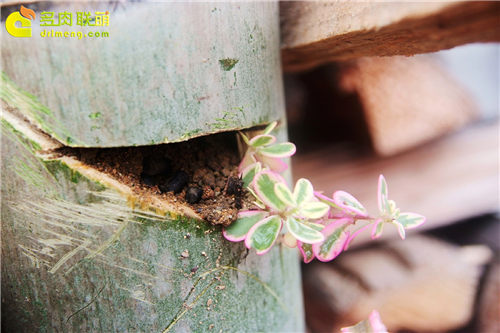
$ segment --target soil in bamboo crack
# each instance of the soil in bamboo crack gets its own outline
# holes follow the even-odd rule
[[[249,193],[239,187],[238,174],[237,168],[240,160],[235,141],[235,133],[223,133],[190,140],[186,142],[139,147],[109,148],[69,148],[65,147],[57,150],[59,154],[74,156],[83,163],[109,174],[121,182],[129,185],[138,196],[149,194],[155,195],[167,201],[188,205],[204,219],[213,224],[228,225],[236,219],[238,210],[242,208],[249,208],[253,206]]]

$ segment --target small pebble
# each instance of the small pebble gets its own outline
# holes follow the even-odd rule
[[[206,257],[207,255],[205,251],[202,251],[201,254],[202,256]]]
[[[176,194],[182,191],[182,190],[186,185],[188,181],[189,177],[186,173],[182,171],[177,171],[174,175],[170,181],[166,185],[162,184],[159,186],[161,191],[164,192],[168,192],[172,191]]]
[[[189,187],[187,191],[186,192],[185,198],[188,203],[193,204],[197,203],[201,200],[203,192],[203,191],[201,188],[197,187]]]
[[[189,252],[188,250],[184,250],[181,254],[181,257],[184,258],[189,258]]]

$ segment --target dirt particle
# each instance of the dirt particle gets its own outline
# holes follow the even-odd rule
[[[161,184],[159,189],[163,192],[174,192],[174,194],[181,192],[186,185],[189,179],[189,176],[183,171],[177,171],[167,184]]]
[[[184,235],[184,239],[190,239],[191,238],[191,234],[189,233],[190,232],[186,233],[186,235]]]
[[[217,258],[215,263],[217,268],[220,267],[220,261],[222,257],[223,253],[222,252],[222,248],[219,252],[219,254]],[[219,279],[220,281],[220,278]]]
[[[196,266],[192,268],[191,271],[192,273],[196,273],[199,268],[200,267]]]
[[[208,330],[212,330],[213,329],[215,325],[214,324],[210,324],[208,328],[210,329]]]
[[[216,207],[206,214],[206,219],[212,223],[213,224],[217,224],[221,225],[226,226],[232,223],[236,218],[236,217],[238,210],[236,207],[231,207],[227,208],[223,206],[216,206]]]
[[[210,186],[207,185],[203,187],[203,191],[202,198],[204,200],[213,199],[215,195],[215,194],[213,190]]]
[[[217,186],[216,186],[214,190],[215,196],[219,196],[221,192],[221,187]]]
[[[192,204],[197,203],[201,200],[203,192],[203,191],[201,188],[197,187],[189,187],[187,191],[186,192],[185,198],[188,203]]]
[[[217,288],[215,289],[219,290],[223,290],[227,287],[223,285],[219,285],[215,287]]]
[[[199,184],[200,185],[206,185],[214,188],[216,180],[214,171],[208,168],[202,168],[196,170],[193,176],[193,180],[194,182]]]
[[[222,175],[226,177],[228,177],[234,172],[229,168],[224,167],[221,171]]]
[[[181,257],[184,258],[189,258],[189,252],[187,249],[185,250],[181,253]]]
[[[201,254],[202,256],[207,257],[207,255],[205,251],[202,251]]]
[[[224,59],[219,59],[219,63],[221,67],[224,71],[229,71],[237,64],[239,60],[234,58],[226,58]]]
[[[207,302],[207,307],[209,307],[213,304],[213,300],[212,299],[208,299]]]
[[[243,186],[243,182],[241,178],[235,177],[228,177],[227,184],[226,182],[225,190],[226,194],[231,195],[235,195],[240,196],[242,193]]]

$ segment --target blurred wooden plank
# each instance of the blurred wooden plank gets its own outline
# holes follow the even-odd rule
[[[345,1],[335,2],[298,2],[281,2],[282,57],[284,70],[289,71],[304,70],[331,61],[348,60],[366,56],[411,55],[437,51],[468,43],[500,41],[499,25],[500,3],[495,1],[487,2],[448,1],[436,2],[349,2]]]
[[[491,259],[491,252],[485,245],[460,247],[428,237],[418,236],[384,245],[345,253],[329,264],[313,263],[304,269],[304,279],[306,322],[312,332],[338,332],[340,327],[352,324],[366,318],[373,309],[377,309],[389,331],[408,330],[414,332],[442,332],[458,328],[466,324],[471,318],[477,286],[484,264]]]
[[[333,147],[327,147],[305,153],[299,149],[293,160],[294,175],[297,179],[301,177],[308,178],[319,189],[330,195],[336,190],[345,190],[359,199],[372,214],[377,214],[376,193],[378,174],[384,174],[388,182],[389,197],[395,201],[402,211],[414,211],[427,216],[427,222],[420,229],[431,228],[451,223],[465,218],[498,211],[498,122],[485,124],[479,124],[437,141],[432,142],[403,154],[386,158],[370,156],[359,156],[351,149],[341,149]],[[385,228],[384,237],[396,236],[395,228]]]
[[[355,94],[360,100],[374,151],[381,155],[391,155],[418,145],[461,127],[478,116],[478,110],[469,94],[443,69],[441,65],[433,56],[421,55],[409,58],[400,56],[390,57],[371,57],[359,59],[349,66],[344,66],[340,76],[340,85],[344,91]]]

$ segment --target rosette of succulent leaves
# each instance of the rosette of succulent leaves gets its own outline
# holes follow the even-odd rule
[[[279,238],[289,247],[298,247],[306,263],[316,258],[321,261],[330,261],[347,249],[351,241],[365,229],[372,228],[372,239],[379,238],[385,225],[390,224],[396,227],[402,239],[405,239],[405,230],[417,227],[425,222],[425,217],[416,213],[400,212],[394,201],[388,199],[388,188],[384,177],[380,175],[378,183],[378,205],[379,211],[376,216],[370,216],[364,207],[355,197],[344,191],[335,191],[331,198],[314,189],[310,181],[303,178],[299,179],[292,190],[280,174],[289,166],[283,159],[291,157],[296,151],[295,144],[288,142],[276,143],[276,137],[271,133],[278,123],[274,122],[265,128],[262,133],[252,138],[240,133],[248,148],[239,167],[239,171],[245,187],[255,198],[254,203],[259,209],[239,211],[237,220],[223,230],[223,235],[227,240],[235,242],[244,241],[247,248],[256,250],[257,254],[262,255],[269,251]]]

